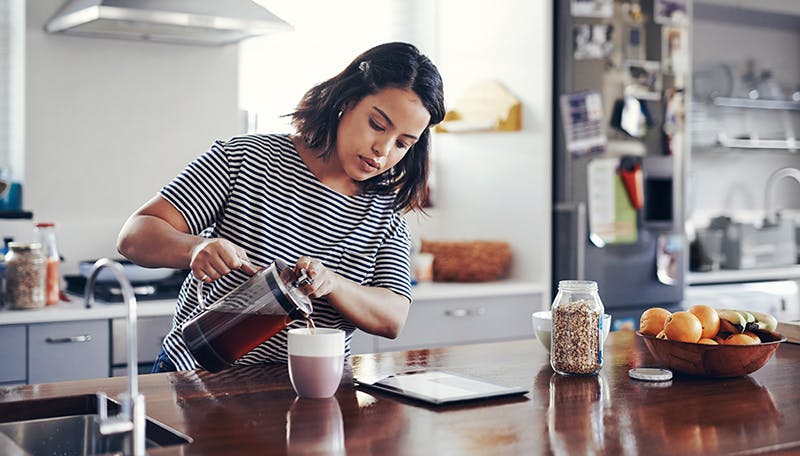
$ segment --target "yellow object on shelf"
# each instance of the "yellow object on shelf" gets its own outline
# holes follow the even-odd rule
[[[496,81],[488,80],[476,83],[469,87],[465,95],[455,103],[453,107],[447,112],[443,121],[434,130],[438,132],[502,131],[521,131],[521,102],[502,85]]]

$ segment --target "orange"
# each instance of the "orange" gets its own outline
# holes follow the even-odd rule
[[[726,339],[725,344],[730,345],[752,345],[760,343],[750,336],[742,333],[736,333],[738,334],[733,334]]]
[[[716,340],[709,338],[700,338],[697,343],[700,344],[715,345],[719,345],[719,344]]]
[[[757,343],[761,343],[761,340],[759,336],[754,333],[749,331],[746,331],[742,333],[754,339]]]
[[[648,335],[657,336],[659,332],[663,330],[666,319],[672,314],[664,308],[652,307],[643,312],[640,318],[640,333]]]
[[[713,338],[719,332],[720,326],[720,319],[716,310],[710,306],[704,305],[695,305],[688,309],[688,311],[696,316],[700,320],[702,327],[702,338]]]
[[[687,311],[680,311],[672,314],[666,319],[664,329],[665,334],[669,340],[673,340],[685,342],[696,343],[701,337],[703,329],[701,322],[695,315]]]

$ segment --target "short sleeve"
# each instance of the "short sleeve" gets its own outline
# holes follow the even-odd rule
[[[394,215],[388,236],[377,252],[375,266],[375,271],[372,282],[373,286],[387,288],[407,298],[411,301],[412,297],[410,282],[410,255],[411,241],[406,222],[398,213]]]
[[[160,195],[172,204],[184,217],[192,234],[198,234],[216,222],[226,205],[230,192],[232,178],[228,159],[224,145],[221,141],[216,141],[208,151],[190,163],[176,178],[161,189]]]

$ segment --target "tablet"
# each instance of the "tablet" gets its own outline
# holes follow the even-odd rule
[[[375,389],[434,404],[443,404],[447,403],[522,394],[528,393],[528,389],[519,387],[509,387],[492,383],[476,378],[457,373],[435,370],[422,370],[395,374],[372,381],[355,378],[357,385],[370,389]]]

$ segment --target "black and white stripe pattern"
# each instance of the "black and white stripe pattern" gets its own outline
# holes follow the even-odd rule
[[[303,255],[319,259],[326,267],[359,284],[387,288],[411,300],[409,269],[410,238],[405,221],[392,207],[394,195],[365,194],[352,196],[343,195],[322,184],[304,164],[288,135],[249,135],[234,138],[227,142],[218,141],[204,154],[188,165],[184,171],[161,190],[161,195],[182,213],[192,233],[211,238],[223,237],[245,249],[254,265],[267,266],[277,257],[292,264]],[[173,326],[164,343],[165,351],[180,370],[199,368],[180,337],[182,324],[200,312],[195,293],[196,283],[190,274],[185,280],[179,294]],[[287,361],[285,329],[243,357],[237,364]],[[347,332],[346,343],[348,354],[351,335],[355,327],[323,299],[315,299],[313,318],[318,327],[341,328]],[[211,303],[246,280],[246,274],[235,271],[205,286],[207,303]],[[294,322],[290,327],[302,327],[306,322]]]

